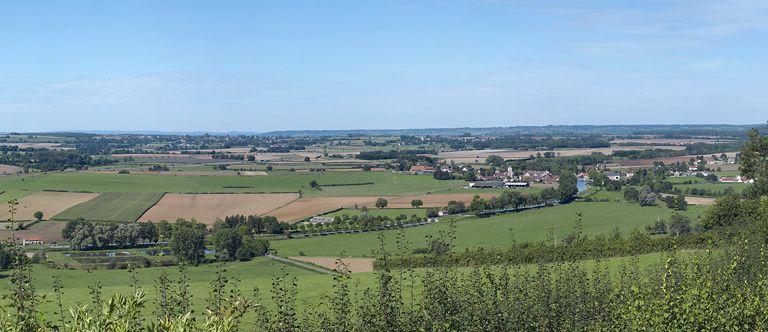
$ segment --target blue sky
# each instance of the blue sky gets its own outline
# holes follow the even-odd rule
[[[0,131],[96,130],[257,131],[288,129],[347,129],[580,124],[763,123],[768,117],[768,0],[551,1],[493,0],[459,1],[186,1],[0,1]]]

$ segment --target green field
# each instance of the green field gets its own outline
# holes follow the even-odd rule
[[[415,175],[386,172],[339,172],[305,173],[284,172],[267,176],[176,176],[145,174],[110,174],[77,172],[79,173],[61,173],[39,174],[32,176],[0,178],[0,191],[13,189],[30,191],[57,190],[103,192],[162,192],[205,193],[234,192],[294,192],[303,191],[306,196],[338,196],[401,195],[416,194],[461,187],[467,183],[463,181],[438,181],[427,175]],[[313,180],[317,181],[320,185],[374,183],[369,185],[329,186],[316,191],[308,185]]]
[[[300,310],[304,308],[313,308],[333,292],[332,282],[333,276],[312,272],[273,261],[267,258],[257,258],[249,262],[231,262],[222,264],[223,269],[230,281],[237,277],[237,287],[244,296],[252,296],[254,287],[259,288],[263,304],[270,308],[275,308],[271,298],[271,291],[273,276],[286,273],[297,278],[297,303]],[[76,270],[52,269],[37,264],[32,269],[33,282],[37,293],[45,299],[39,303],[41,310],[51,317],[58,317],[53,286],[53,276],[59,276],[63,283],[63,304],[65,308],[75,305],[90,304],[89,285],[102,285],[102,299],[114,293],[130,294],[133,281],[129,272],[125,270]],[[204,312],[211,286],[218,264],[206,264],[188,267],[190,281],[191,303],[196,314]],[[147,268],[136,269],[137,285],[147,293],[147,304],[146,313],[151,314],[154,309],[157,296],[154,284],[164,269],[172,280],[178,277],[177,267]],[[351,285],[356,292],[376,285],[375,273],[352,274]],[[651,267],[662,263],[667,253],[654,253],[637,256],[637,261],[640,267]],[[602,264],[612,272],[618,272],[631,258],[620,257],[601,260]],[[9,278],[3,278],[0,282],[0,292],[7,294],[12,286]],[[589,270],[595,265],[595,261],[585,261],[581,263]],[[682,257],[693,255],[692,251],[684,251],[678,254]],[[470,268],[455,268],[460,272],[465,274],[469,272]],[[528,269],[536,269],[535,264],[522,267]],[[416,289],[416,297],[421,293]],[[8,276],[5,271],[1,276]],[[253,318],[246,316],[246,321]]]
[[[678,188],[684,191],[687,189],[691,189],[695,188],[700,189],[705,189],[715,191],[722,191],[729,187],[734,189],[736,193],[741,193],[742,191],[750,186],[750,184],[744,183],[719,183],[700,182],[702,183],[688,184],[681,184],[675,185],[675,188]]]
[[[27,195],[31,194],[31,192],[18,190],[10,190],[0,189],[1,194],[0,195],[0,202],[4,205],[11,200],[16,199],[20,199]]]
[[[599,202],[576,202],[570,204],[495,216],[486,218],[472,217],[456,222],[456,250],[473,247],[483,247],[488,248],[509,246],[513,234],[516,242],[546,240],[550,229],[559,240],[573,231],[576,212],[583,213],[583,231],[588,235],[607,234],[617,227],[626,235],[634,228],[641,229],[657,220],[657,218],[668,219],[673,211],[665,207],[642,207],[635,203]],[[397,230],[389,231],[333,235],[285,240],[272,241],[272,246],[281,256],[295,256],[302,252],[308,256],[335,256],[342,252],[349,256],[372,257],[372,251],[378,247],[378,235],[383,234],[386,238],[386,243],[389,249],[394,250],[394,241]],[[428,235],[436,236],[440,230],[448,230],[448,223],[442,221],[435,224],[404,229],[403,231],[408,241],[412,243],[412,247],[424,247]],[[694,223],[707,207],[691,206],[684,212]]]
[[[369,216],[385,216],[389,217],[393,219],[399,215],[404,214],[409,217],[414,214],[420,217],[426,217],[426,209],[392,208],[393,209],[386,208],[388,209],[371,209],[367,212]],[[359,216],[362,214],[362,210],[349,209],[342,209],[342,210],[322,215],[328,217],[332,217],[341,216],[345,214],[349,216]]]
[[[163,195],[162,193],[103,193],[95,198],[83,203],[74,206],[60,213],[52,218],[54,220],[72,220],[80,218],[92,221],[126,221],[131,222],[135,221],[145,212],[159,201]]]

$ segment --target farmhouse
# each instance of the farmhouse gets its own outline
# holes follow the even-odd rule
[[[421,165],[415,165],[410,167],[409,171],[413,174],[423,174],[434,173],[435,169],[433,167]]]
[[[26,246],[29,245],[41,245],[45,243],[41,237],[38,237],[34,236],[36,237],[32,237],[24,238],[22,240],[22,245]]]
[[[621,179],[621,175],[619,173],[613,172],[606,172],[602,173],[610,180],[615,181],[617,181]]]
[[[723,177],[719,178],[719,182],[726,183],[754,183],[754,180],[743,177],[739,175],[740,176],[732,177]]]

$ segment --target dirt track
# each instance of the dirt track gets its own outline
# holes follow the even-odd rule
[[[342,258],[342,262],[347,266],[351,273],[372,272],[374,259],[362,258]],[[336,270],[337,265],[336,263],[337,257],[317,257],[295,256],[293,257],[289,257],[290,259],[297,260],[321,266],[329,269]]]

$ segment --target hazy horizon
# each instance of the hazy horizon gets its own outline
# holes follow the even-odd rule
[[[354,130],[518,126],[522,125],[700,124],[715,123],[764,124],[768,105],[768,59],[768,45],[763,40],[768,28],[768,1],[744,0],[571,2],[567,1],[469,0],[412,2],[402,1],[193,2],[175,1],[155,2],[43,1],[0,4],[0,45],[0,102],[0,132],[105,131],[222,132],[264,132],[284,130]]]

